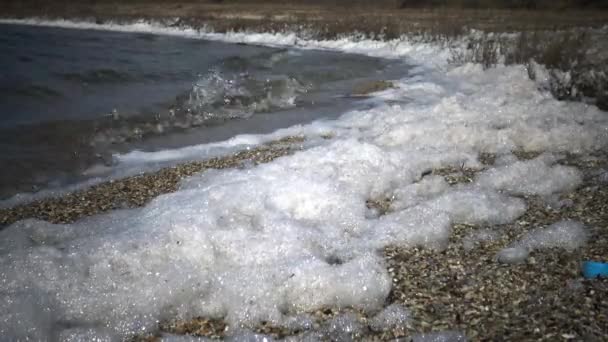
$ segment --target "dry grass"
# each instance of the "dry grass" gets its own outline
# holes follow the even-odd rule
[[[310,6],[327,8],[331,7],[336,8],[366,8],[395,10],[396,9],[435,9],[439,8],[446,9],[512,9],[545,10],[588,9],[608,9],[608,4],[602,1],[592,0],[377,0],[373,1],[365,0],[181,0],[177,3],[185,4],[206,5],[223,5],[233,6],[237,5],[248,6],[289,6],[293,7]],[[81,0],[79,1],[68,1],[73,4],[94,6],[99,5],[122,3],[116,0]],[[51,1],[39,0],[6,0],[3,2],[14,4],[25,2],[32,3],[42,6],[55,6],[63,1]],[[176,2],[171,0],[129,0],[128,4],[170,4]]]
[[[584,98],[596,98],[596,104],[600,109],[608,110],[608,57],[592,52],[607,39],[605,32],[594,31],[588,27],[557,31],[537,30],[522,31],[515,36],[485,35],[469,40],[467,48],[452,48],[452,57],[450,61],[455,64],[472,63],[478,63],[487,68],[503,63],[507,65],[518,64],[526,65],[531,79],[538,80],[541,64],[547,71],[548,79],[541,82],[558,100],[580,100]],[[468,39],[465,35],[459,39]]]

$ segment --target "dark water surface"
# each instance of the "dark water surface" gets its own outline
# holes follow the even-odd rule
[[[81,172],[95,163],[112,164],[111,154],[136,149],[152,151],[223,140],[240,133],[266,133],[284,127],[324,117],[334,117],[358,104],[354,99],[343,96],[349,94],[355,84],[368,80],[396,78],[407,72],[402,62],[324,51],[281,49],[148,34],[50,28],[0,24],[0,165],[0,199],[19,192],[29,192],[82,180]]]

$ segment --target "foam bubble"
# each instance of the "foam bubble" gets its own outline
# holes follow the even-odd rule
[[[405,325],[412,320],[411,313],[408,309],[399,304],[391,304],[385,308],[371,319],[369,321],[369,325],[372,330],[377,331],[388,331],[394,329],[401,328],[405,328]]]
[[[568,220],[564,220],[555,223],[545,228],[538,228],[528,233],[519,241],[519,245],[531,249],[560,248],[568,250],[573,250],[582,246],[585,244],[588,238],[588,234],[583,224],[577,221]]]
[[[98,330],[100,329],[86,328],[69,328],[60,332],[58,341],[69,342],[93,341],[96,342],[117,342],[121,340],[118,337],[109,333]]]
[[[491,169],[483,173],[478,177],[477,182],[480,186],[503,190],[516,195],[538,195],[547,196],[555,193],[573,190],[582,183],[582,175],[576,168],[558,165],[552,165],[552,156],[542,155],[534,159],[527,161],[518,161]]]
[[[579,222],[570,220],[563,220],[552,224],[545,228],[537,228],[525,234],[520,240],[515,242],[508,247],[500,251],[497,256],[498,261],[506,263],[520,263],[526,260],[530,252],[534,250],[541,250],[551,248],[562,248],[570,251],[582,247],[587,241],[588,237],[588,233],[583,224]]]

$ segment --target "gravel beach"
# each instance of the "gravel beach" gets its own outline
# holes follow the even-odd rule
[[[307,323],[288,328],[263,322],[250,334],[237,340],[257,341],[275,339],[317,341],[466,341],[608,341],[608,279],[584,279],[581,273],[581,263],[587,260],[608,261],[608,155],[604,150],[584,155],[563,154],[556,157],[556,164],[576,167],[582,173],[582,183],[574,190],[548,197],[520,196],[527,206],[526,212],[512,223],[500,225],[475,225],[455,223],[448,243],[440,250],[392,245],[376,252],[384,256],[386,270],[392,278],[392,288],[383,308],[403,308],[409,312],[408,318],[387,328],[378,329],[375,323],[378,312],[365,312],[349,308],[327,308],[300,314]],[[182,180],[209,169],[247,168],[295,153],[303,148],[306,137],[295,136],[278,140],[226,156],[185,163],[153,172],[107,182],[58,197],[44,199],[10,208],[0,208],[0,230],[20,220],[33,218],[55,223],[72,223],[84,218],[113,210],[142,207],[158,196],[177,191]],[[587,233],[586,245],[571,250],[553,247],[532,249],[520,262],[505,262],[499,258],[500,252],[521,240],[531,231],[569,220],[580,222]],[[198,336],[215,340],[238,336],[241,328],[230,325],[220,317],[196,317],[189,320],[167,319],[158,322],[158,329],[150,335],[135,336],[132,341],[159,341],[168,336]],[[478,174],[494,164],[496,156],[485,153],[478,158],[482,166],[472,169],[462,164],[436,169],[420,175],[420,179],[430,175],[443,177],[449,185],[455,187],[475,181]],[[386,196],[367,199],[366,206],[381,216],[392,212],[393,197]],[[363,95],[370,92],[392,88],[392,83],[383,81],[359,86],[352,95]],[[528,160],[538,157],[542,152],[511,151],[518,160]],[[208,13],[216,27],[221,25],[223,11]],[[131,6],[121,7],[123,16],[129,17]],[[12,11],[29,15],[31,10],[24,7]],[[224,25],[233,25],[239,18],[233,19]],[[603,15],[593,21],[603,22]],[[175,7],[179,14],[186,9]]]
[[[265,324],[258,327],[256,332],[274,337],[298,340],[315,336],[323,340],[332,338],[332,320],[348,317],[359,324],[350,332],[340,332],[338,340],[346,336],[358,340],[414,340],[430,333],[451,331],[456,340],[464,336],[471,340],[571,340],[602,341],[608,334],[608,279],[584,280],[580,274],[580,263],[585,260],[604,260],[608,246],[608,189],[605,178],[608,167],[608,158],[604,153],[591,157],[564,156],[559,163],[578,167],[584,173],[584,183],[574,191],[560,195],[554,204],[537,197],[525,197],[529,210],[512,224],[496,226],[476,226],[455,223],[448,247],[441,251],[393,246],[383,249],[387,269],[393,279],[393,287],[385,306],[399,304],[411,311],[411,321],[388,331],[375,331],[369,326],[373,316],[347,308],[319,310],[308,315],[313,322],[309,331],[292,330]],[[264,163],[299,149],[304,138],[291,137],[225,157],[184,164],[152,173],[106,183],[68,195],[2,210],[0,215],[3,225],[30,217],[56,222],[68,222],[116,208],[141,206],[160,194],[174,191],[181,179],[210,168],[220,169],[238,167],[245,162]],[[589,229],[589,242],[582,248],[570,251],[555,248],[533,251],[523,264],[504,264],[497,261],[497,253],[532,229],[546,226],[564,219],[579,220]],[[163,334],[193,335],[218,338],[234,333],[235,329],[219,319],[199,317],[189,321],[166,321],[160,323],[158,333],[151,336],[138,336],[135,340],[158,341]],[[433,171],[454,185],[474,179],[476,170],[455,168]],[[368,206],[377,206],[382,213],[390,211],[391,200],[387,199],[368,201]],[[518,153],[519,158],[530,158],[537,154]],[[482,160],[492,161],[491,155]]]
[[[259,326],[256,332],[278,338],[298,340],[314,337],[324,340],[349,340],[408,341],[436,337],[433,333],[442,332],[453,341],[467,340],[478,341],[554,341],[559,340],[604,341],[608,335],[608,279],[585,280],[581,275],[581,262],[587,260],[605,260],[608,249],[608,189],[605,178],[608,159],[604,153],[593,157],[566,156],[559,163],[578,167],[584,173],[584,183],[574,191],[560,195],[558,205],[551,205],[539,197],[527,197],[528,211],[512,224],[485,227],[455,223],[448,247],[441,251],[393,246],[383,249],[387,267],[393,279],[393,287],[385,306],[400,304],[411,311],[411,321],[388,331],[373,331],[372,316],[349,309],[340,310],[330,309],[310,313],[313,320],[312,333],[278,328],[266,325]],[[583,248],[567,251],[555,248],[533,251],[524,263],[516,264],[504,264],[497,261],[497,253],[532,229],[546,226],[565,219],[582,221],[589,230],[589,241]],[[191,321],[162,322],[158,335],[141,337],[137,340],[158,340],[162,333],[189,334],[220,339],[234,330],[221,321],[199,317]],[[332,337],[332,319],[347,316],[359,323],[350,334],[342,332],[339,338]],[[452,172],[437,170],[452,184],[457,184],[455,178],[464,182],[474,176],[474,171],[464,171],[454,168]],[[378,205],[382,211],[390,211],[390,199],[379,201],[368,201],[368,205]],[[516,153],[521,158],[531,158],[538,153]]]

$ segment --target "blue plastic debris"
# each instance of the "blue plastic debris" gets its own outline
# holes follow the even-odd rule
[[[608,277],[608,263],[592,261],[585,261],[582,266],[583,276],[588,279],[593,278],[604,277]]]

